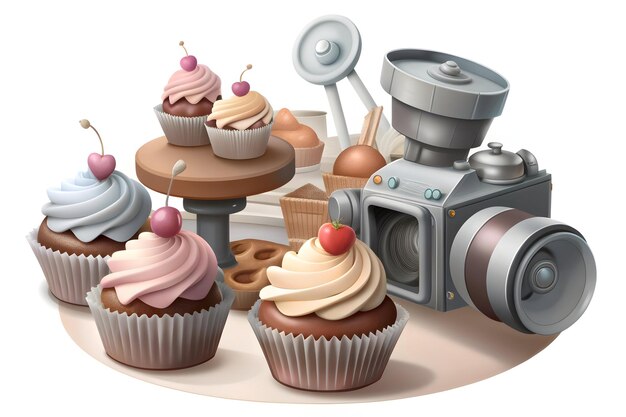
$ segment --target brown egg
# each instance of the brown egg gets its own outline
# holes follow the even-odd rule
[[[386,165],[386,161],[379,151],[367,145],[355,145],[346,149],[339,154],[333,166],[333,174],[337,175],[364,178],[369,178],[375,172]]]

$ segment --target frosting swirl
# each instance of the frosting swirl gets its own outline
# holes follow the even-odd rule
[[[137,299],[155,308],[165,308],[172,304],[178,297],[190,300],[200,300],[206,297],[215,280],[218,270],[216,256],[207,242],[195,233],[183,230],[171,238],[163,238],[151,232],[142,232],[137,239],[127,242],[125,250],[114,253],[108,262],[111,273],[103,278],[100,285],[104,288],[114,288],[121,303],[125,305]]]
[[[69,230],[82,242],[89,242],[102,235],[119,242],[127,241],[138,231],[148,218],[151,208],[151,199],[145,188],[119,171],[115,171],[105,180],[99,181],[89,170],[77,174],[75,178],[62,181],[60,188],[49,188],[47,192],[50,202],[42,207],[42,213],[48,217],[47,222],[49,228],[53,231],[59,233]]]
[[[356,240],[355,244],[347,253],[337,256],[329,255],[321,246],[317,238],[312,238],[305,242],[298,253],[288,252],[283,259],[282,267],[268,267],[267,275],[271,285],[261,289],[260,299],[274,301],[279,311],[284,315],[294,317],[314,313],[321,318],[329,320],[340,320],[360,311],[367,311],[375,308],[381,304],[386,294],[386,277],[383,265],[371,249],[360,240]]]
[[[256,91],[251,91],[242,97],[234,96],[228,99],[223,99],[214,103],[212,113],[208,116],[207,121],[211,120],[215,120],[217,128],[229,127],[239,130],[245,130],[260,120],[266,125],[270,123],[273,117],[273,110],[266,98]]]
[[[195,69],[191,71],[181,70],[176,71],[170,78],[164,89],[161,100],[169,99],[170,104],[173,104],[183,97],[191,104],[196,104],[205,98],[214,103],[221,94],[221,79],[205,65],[198,64]]]

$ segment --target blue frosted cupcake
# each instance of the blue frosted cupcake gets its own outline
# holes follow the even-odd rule
[[[73,304],[86,305],[85,296],[88,291],[99,283],[101,278],[108,273],[107,260],[116,251],[123,250],[127,241],[137,237],[138,233],[148,229],[147,222],[151,209],[151,199],[146,189],[140,184],[118,171],[113,171],[106,179],[99,180],[88,170],[62,182],[60,187],[47,189],[49,201],[41,210],[45,217],[39,227],[30,232],[27,239],[42,268],[52,294],[60,300]]]

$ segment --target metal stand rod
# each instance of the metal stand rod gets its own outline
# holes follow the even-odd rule
[[[370,111],[377,106],[371,95],[358,75],[354,69],[352,72],[347,75],[348,80],[349,80],[360,99],[365,106],[368,111]],[[383,113],[380,121],[380,125],[377,133],[377,137],[381,137],[390,129],[390,125]]]
[[[351,144],[350,138],[345,118],[336,84],[324,85],[325,88],[330,107],[333,117],[341,149],[344,150],[348,148]]]
[[[183,199],[183,205],[186,211],[197,214],[197,233],[209,243],[215,253],[219,266],[223,269],[237,265],[236,260],[230,249],[229,219],[229,215],[240,211],[244,209],[246,205],[246,198],[238,198],[240,199],[222,200],[201,200]]]

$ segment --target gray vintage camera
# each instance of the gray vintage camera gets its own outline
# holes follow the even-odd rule
[[[525,149],[515,153],[503,150],[500,143],[489,143],[490,150],[476,152],[468,158],[469,149],[480,146],[494,117],[501,115],[509,89],[508,81],[494,71],[466,59],[438,52],[408,49],[392,51],[385,56],[380,83],[392,97],[392,126],[406,137],[404,157],[389,164],[374,174],[363,189],[347,189],[334,192],[329,201],[330,216],[354,227],[361,239],[375,251],[385,266],[390,293],[441,311],[452,310],[469,304],[491,318],[526,333],[553,334],[568,328],[583,314],[593,294],[596,278],[594,258],[583,236],[573,228],[550,218],[551,175],[540,169],[534,155]]]

